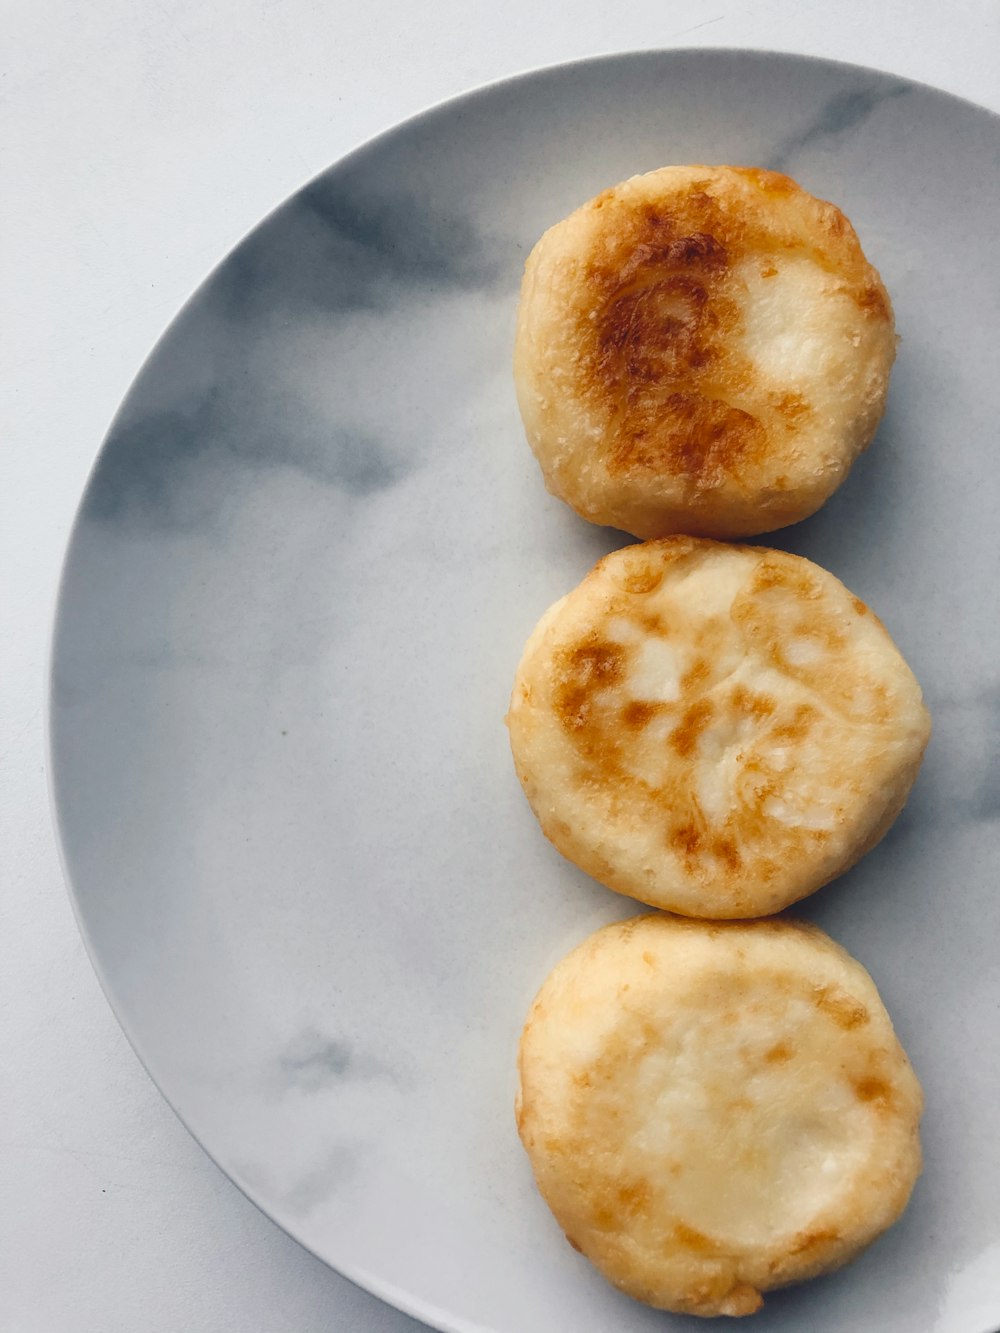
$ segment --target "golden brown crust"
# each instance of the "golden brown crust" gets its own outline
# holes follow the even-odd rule
[[[678,532],[731,537],[774,529],[812,513],[843,479],[855,455],[867,444],[881,415],[895,347],[892,307],[878,274],[866,260],[850,223],[837,208],[806,193],[790,178],[752,167],[666,167],[606,191],[546,233],[526,262],[514,365],[524,425],[551,489],[588,518],[648,537]]]
[[[871,979],[861,966],[817,928],[786,920],[713,924],[654,915],[614,924],[590,937],[556,967],[534,1002],[521,1039],[516,1123],[542,1193],[571,1243],[622,1290],[657,1307],[700,1315],[753,1313],[762,1303],[762,1292],[831,1270],[850,1260],[899,1216],[920,1171],[921,1091]]]
[[[919,687],[879,620],[831,575],[802,558],[762,548],[729,546],[695,538],[673,538],[626,548],[602,559],[579,587],[549,612],[528,642],[516,679],[508,720],[516,769],[544,832],[565,855],[611,888],[668,910],[704,917],[747,917],[781,910],[847,869],[885,833],[906,800],[929,736],[929,720]]]

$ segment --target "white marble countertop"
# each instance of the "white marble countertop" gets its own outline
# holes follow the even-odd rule
[[[299,1248],[246,1201],[192,1141],[146,1076],[106,1004],[77,933],[54,847],[45,784],[43,693],[49,625],[63,547],[87,470],[116,405],[160,331],[208,270],[272,206],[357,142],[435,100],[523,68],[611,50],[692,45],[767,47],[855,61],[929,82],[1000,110],[1000,9],[995,0],[843,0],[834,5],[807,0],[637,0],[612,19],[607,4],[581,0],[571,12],[524,0],[499,5],[440,0],[422,6],[379,0],[356,6],[258,0],[106,0],[101,4],[12,0],[6,7],[3,97],[3,423],[0,548],[3,671],[0,675],[0,1050],[0,1195],[0,1332],[5,1333],[172,1333],[176,1330],[398,1333],[419,1326],[358,1290]]]

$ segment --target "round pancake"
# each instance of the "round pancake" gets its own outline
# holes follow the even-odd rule
[[[826,1272],[850,1260],[901,1215],[920,1170],[921,1090],[874,985],[862,966],[817,928],[786,920],[714,924],[653,915],[610,925],[589,938],[555,968],[533,1004],[520,1043],[517,1123],[541,1192],[569,1240],[617,1287],[652,1306],[699,1315],[747,1315],[761,1306],[761,1292]]]
[[[650,904],[693,917],[736,918],[773,914],[842,873],[883,836],[905,803],[929,736],[930,721],[916,680],[877,617],[832,575],[802,558],[778,551],[677,537],[624,548],[602,559],[578,587],[549,610],[530,637],[520,663],[507,719],[516,770],[543,831],[564,855],[610,888]]]
[[[524,273],[515,345],[515,381],[526,433],[549,488],[585,518],[647,538],[681,533],[729,538],[774,530],[813,514],[843,481],[855,457],[869,442],[882,415],[896,346],[892,305],[877,272],[866,259],[851,224],[835,206],[812,196],[786,176],[756,168],[672,166],[631,179],[601,194],[545,233],[530,255]]]

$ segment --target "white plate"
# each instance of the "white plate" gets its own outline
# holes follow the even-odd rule
[[[904,1220],[842,1274],[769,1299],[754,1330],[980,1333],[1000,1325],[1000,1069],[997,721],[1000,293],[994,252],[1000,205],[1000,121],[974,106],[873,71],[786,56],[712,50],[615,57],[544,71],[457,99],[391,131],[329,170],[266,220],[214,273],[169,330],[133,386],[97,461],[70,545],[55,635],[51,716],[52,762],[61,839],[81,923],[113,1006],[154,1078],[211,1155],[281,1226],[345,1274],[443,1330],[544,1333],[705,1327],[646,1310],[614,1292],[569,1248],[536,1194],[513,1128],[514,1051],[524,1011],[551,964],[594,927],[631,909],[561,860],[540,835],[513,775],[502,721],[514,667],[531,625],[621,535],[590,527],[547,496],[521,433],[511,385],[510,348],[520,263],[544,228],[605,185],[671,161],[778,165],[847,211],[893,294],[903,339],[885,425],[846,485],[815,518],[776,540],[832,569],[882,614],[925,687],[937,732],[911,802],[890,837],[854,871],[803,907],[871,969],[926,1088],[926,1171]]]

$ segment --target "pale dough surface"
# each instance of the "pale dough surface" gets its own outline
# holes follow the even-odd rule
[[[750,918],[776,912],[841,874],[884,835],[906,801],[930,734],[930,721],[918,683],[879,619],[831,574],[801,557],[763,548],[732,546],[703,539],[673,538],[622,548],[601,560],[579,586],[546,613],[528,641],[516,677],[507,721],[516,770],[543,831],[562,853],[612,890],[691,917]]]
[[[521,1041],[517,1124],[542,1194],[571,1242],[620,1289],[657,1307],[701,1315],[752,1313],[761,1305],[761,1292],[834,1269],[852,1258],[900,1216],[920,1171],[921,1090],[874,984],[862,966],[817,928],[786,920],[730,923],[691,922],[656,914],[613,924],[591,936],[553,970],[531,1008]]]

